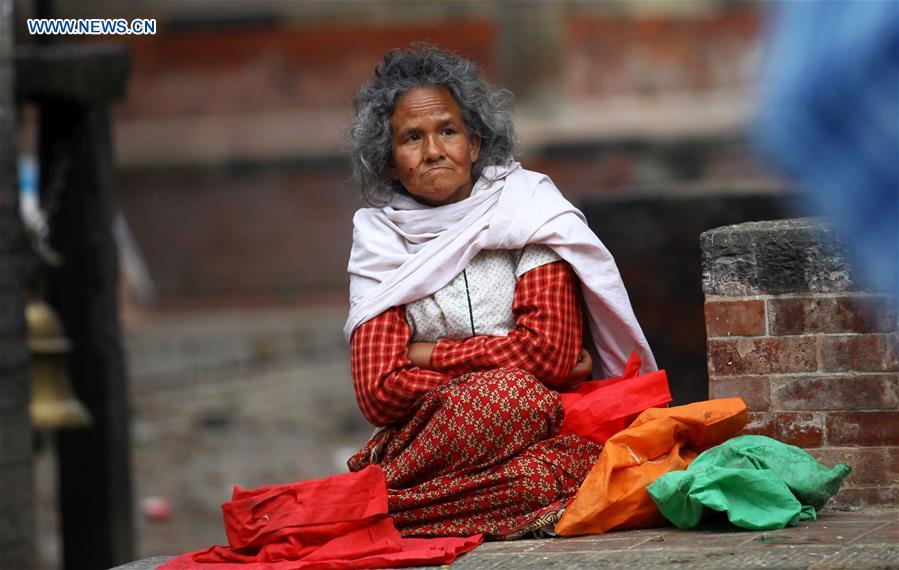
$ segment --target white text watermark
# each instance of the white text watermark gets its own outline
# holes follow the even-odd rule
[[[115,19],[27,19],[28,32],[33,35],[154,35],[156,31],[156,19],[137,18],[130,20],[121,18]]]

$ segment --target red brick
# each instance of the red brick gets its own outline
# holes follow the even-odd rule
[[[791,335],[809,333],[832,333],[847,332],[866,333],[891,332],[896,330],[896,304],[887,296],[841,296],[833,297],[777,298],[767,300],[769,327],[769,335]]]
[[[742,301],[710,301],[705,303],[705,319],[708,337],[747,336],[762,336],[766,334],[765,315],[765,302],[761,300],[744,300]]]
[[[844,481],[845,486],[887,485],[899,483],[899,446],[891,447],[871,447],[867,448],[847,447],[835,447],[806,450],[820,462],[830,467],[839,463],[844,463],[853,467],[853,471]]]
[[[842,488],[840,492],[829,500],[826,506],[836,508],[855,508],[882,507],[886,506],[895,507],[899,502],[899,485],[892,485],[888,486],[862,487],[848,487]]]
[[[899,371],[899,336],[891,334],[889,335],[829,336],[820,337],[821,347],[821,363],[823,371],[846,372],[844,371],[875,372]]]
[[[895,410],[899,405],[899,374],[866,374],[862,375],[802,376],[771,379],[771,401],[773,410]]]
[[[804,448],[821,446],[824,442],[824,421],[820,414],[808,412],[749,412],[749,422],[743,430],[742,434],[749,434],[764,435],[788,444]]]
[[[750,411],[764,411],[769,409],[770,401],[770,395],[769,380],[767,376],[736,376],[734,377],[711,377],[709,383],[709,398],[718,398],[741,397]]]
[[[782,337],[773,338],[709,339],[708,344],[708,359],[710,375],[720,376],[801,372],[812,372],[817,370],[816,347],[815,337]]]
[[[865,412],[826,412],[827,442],[834,446],[847,445],[870,446],[892,446],[899,445],[899,411],[869,411]]]

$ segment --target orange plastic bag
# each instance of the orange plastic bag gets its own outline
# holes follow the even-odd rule
[[[643,375],[639,375],[642,363],[640,357],[636,353],[632,353],[621,377],[586,382],[574,391],[560,394],[564,411],[564,420],[559,433],[579,435],[598,443],[604,443],[613,435],[628,427],[640,413],[651,407],[664,406],[672,400],[665,370],[660,370]]]
[[[740,397],[705,401],[671,408],[651,408],[646,410],[626,429],[609,438],[599,459],[581,486],[576,498],[567,509],[556,527],[556,532],[563,536],[571,536],[602,533],[612,529],[641,528],[667,524],[646,490],[647,486],[665,473],[686,468],[699,453],[723,442],[737,434],[748,423],[747,407]]]

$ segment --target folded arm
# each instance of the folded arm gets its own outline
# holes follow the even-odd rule
[[[423,396],[449,380],[449,376],[444,373],[415,366],[409,358],[411,329],[406,321],[404,307],[394,307],[356,328],[351,339],[351,369],[357,401],[364,416],[374,425],[383,426],[403,420],[407,417],[414,403]]]
[[[505,367],[514,367],[528,371],[549,387],[559,387],[567,381],[577,361],[581,348],[582,319],[577,294],[578,281],[570,265],[562,260],[536,267],[522,275],[517,282],[512,310],[516,325],[514,330],[504,337],[478,336],[463,340],[442,339],[432,348],[429,368],[453,377],[472,371]]]

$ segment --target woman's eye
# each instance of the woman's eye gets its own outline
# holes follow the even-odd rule
[[[420,139],[420,136],[416,133],[411,133],[407,138],[407,140],[412,141],[416,141]]]
[[[443,135],[450,135],[455,134],[455,130],[451,128],[447,128],[443,130]]]

